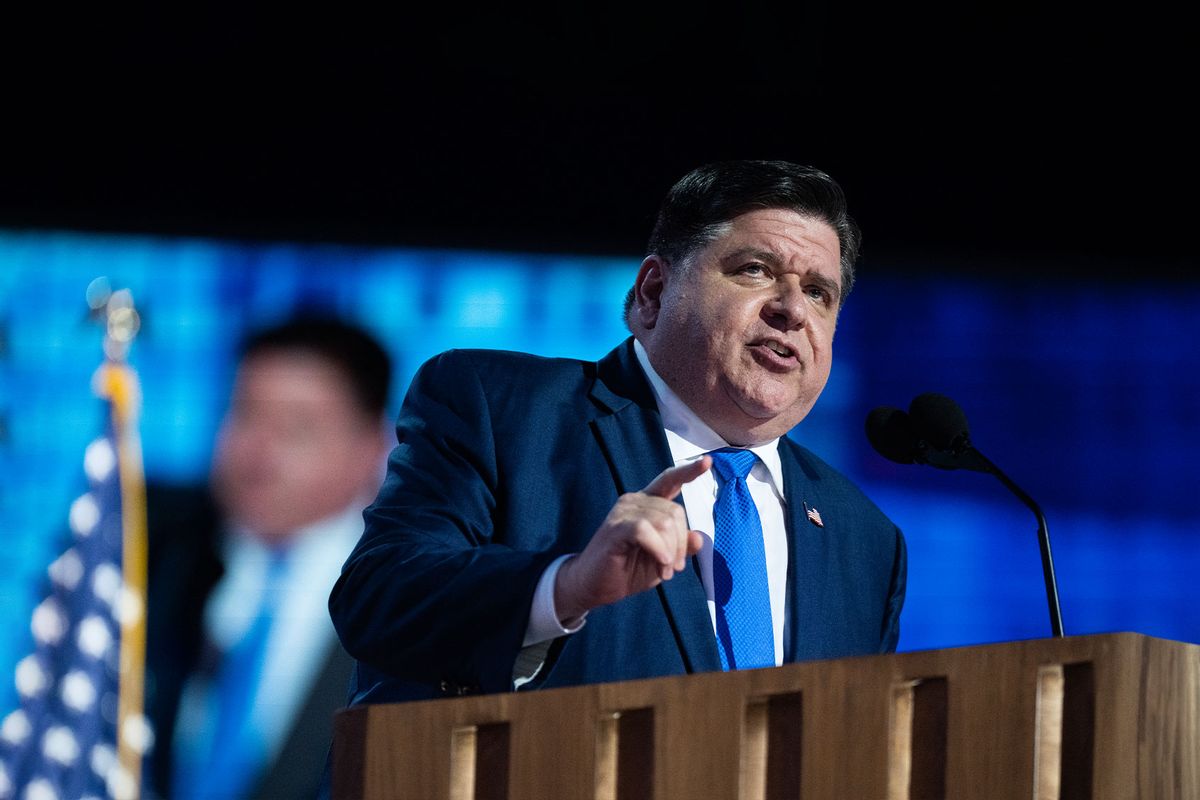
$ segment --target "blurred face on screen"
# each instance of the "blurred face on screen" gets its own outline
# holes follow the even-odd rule
[[[841,296],[840,244],[834,229],[823,221],[785,209],[762,209],[743,214],[730,221],[715,240],[674,265],[652,255],[644,261],[637,282],[635,316],[640,329],[639,336],[656,371],[680,398],[727,442],[737,445],[758,445],[782,435],[806,417],[827,382],[831,367],[833,339]]]
[[[213,462],[213,483],[219,504],[231,521],[267,541],[280,542],[301,527],[339,513],[352,503],[369,501],[380,481],[382,460],[386,447],[379,419],[363,410],[355,401],[342,370],[326,359],[306,352],[281,350],[250,355],[239,367],[229,410],[223,422]]]

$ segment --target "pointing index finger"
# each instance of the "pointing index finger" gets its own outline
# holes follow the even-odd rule
[[[706,472],[711,468],[712,460],[710,456],[704,455],[700,459],[666,469],[645,487],[642,493],[671,500],[679,495],[683,486]]]

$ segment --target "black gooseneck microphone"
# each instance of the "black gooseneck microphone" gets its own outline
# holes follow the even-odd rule
[[[913,399],[908,412],[893,407],[879,407],[871,411],[866,420],[866,435],[874,449],[889,460],[902,464],[921,463],[947,470],[962,469],[992,474],[1034,513],[1038,523],[1038,538],[1053,637],[1063,637],[1063,625],[1046,519],[1039,504],[971,444],[966,415],[954,400],[938,393],[925,393]]]

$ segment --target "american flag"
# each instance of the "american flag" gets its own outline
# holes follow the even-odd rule
[[[805,506],[807,518],[817,527],[824,527],[824,523],[818,510],[814,507]]]
[[[31,615],[35,651],[19,662],[15,677],[22,704],[0,722],[0,798],[7,800],[64,800],[80,798],[136,798],[141,777],[128,767],[129,759],[118,752],[119,688],[121,684],[121,623],[139,619],[144,610],[138,595],[123,581],[123,537],[121,472],[112,413],[107,415],[107,431],[86,448],[83,467],[91,488],[71,504],[68,518],[74,541],[49,567],[50,591]],[[139,752],[135,765],[152,743],[149,728],[139,710],[122,721],[124,747]]]

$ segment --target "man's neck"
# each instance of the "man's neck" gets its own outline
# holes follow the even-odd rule
[[[633,347],[636,357],[647,378],[662,417],[664,428],[700,448],[705,452],[730,446],[730,444],[706,423],[672,390],[655,370],[643,345],[635,339]]]

